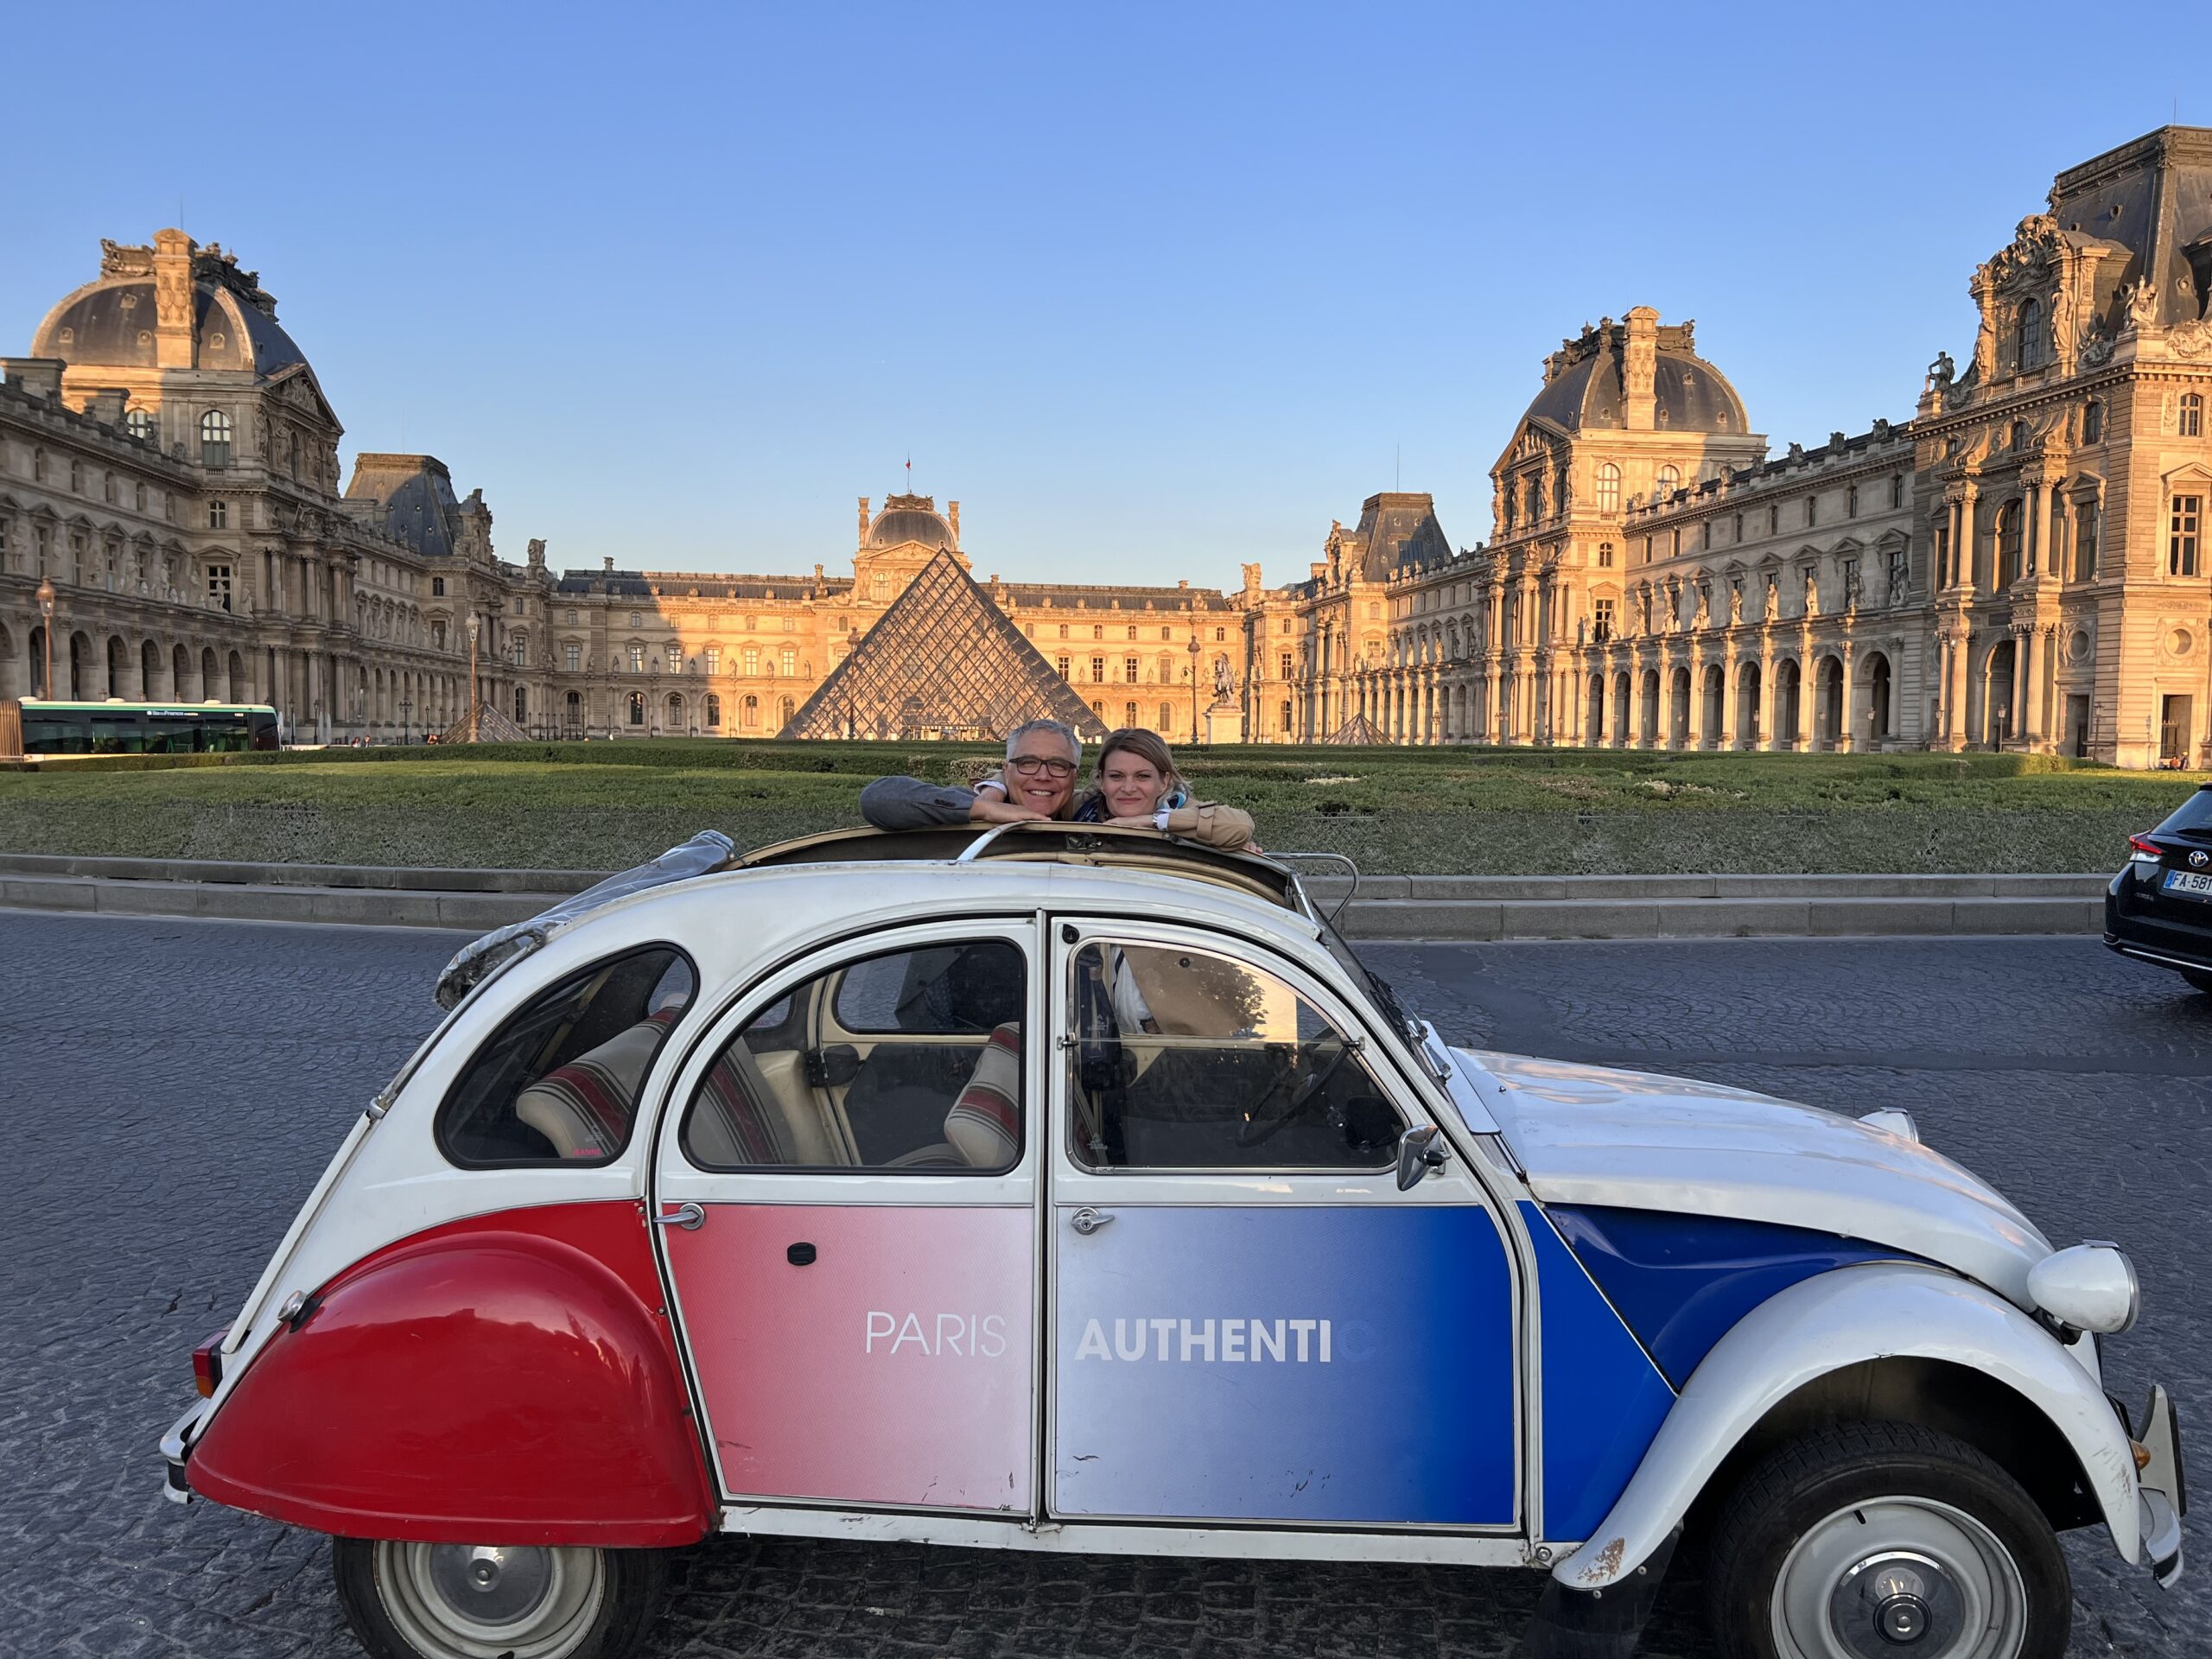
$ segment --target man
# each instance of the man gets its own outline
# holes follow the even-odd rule
[[[1069,818],[1073,809],[1083,741],[1071,728],[1058,721],[1039,718],[1018,728],[1009,735],[1003,779],[979,790],[931,784],[906,776],[885,777],[868,785],[859,798],[862,815],[872,826],[887,830],[975,823],[1005,823]]]

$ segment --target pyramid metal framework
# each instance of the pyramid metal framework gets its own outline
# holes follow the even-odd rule
[[[1029,720],[1052,717],[1090,738],[1103,736],[1106,728],[947,550],[938,553],[780,731],[781,739],[997,739]]]
[[[1369,746],[1381,744],[1388,741],[1363,713],[1356,713],[1337,730],[1323,740],[1325,744],[1344,746]]]
[[[531,741],[530,734],[518,724],[488,702],[480,702],[477,707],[474,728],[472,733],[470,715],[465,713],[442,734],[439,741],[442,745],[472,742]]]

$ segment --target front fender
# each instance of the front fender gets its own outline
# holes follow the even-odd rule
[[[1662,1544],[1732,1448],[1782,1400],[1824,1375],[1868,1360],[1913,1357],[1960,1364],[2007,1386],[2041,1412],[2063,1435],[2076,1456],[2121,1557],[2133,1563],[2140,1549],[2140,1515],[2135,1465],[2126,1433],[2097,1382],[2051,1336],[2015,1307],[1973,1282],[1917,1265],[1879,1264],[1829,1271],[1777,1294],[1745,1317],[1711,1350],[1692,1374],[1626,1488],[1590,1540],[1554,1567],[1554,1577],[1573,1590],[1604,1588],[1633,1570]]]
[[[336,1277],[290,1324],[280,1325],[192,1439],[184,1471],[192,1491],[216,1501],[334,1535],[440,1542],[652,1547],[693,1542],[709,1529],[712,1512],[705,1467],[641,1215],[632,1201],[527,1207],[447,1224],[390,1245]]]

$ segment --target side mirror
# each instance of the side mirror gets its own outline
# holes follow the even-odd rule
[[[1409,1190],[1431,1172],[1442,1169],[1447,1161],[1448,1151],[1438,1130],[1431,1125],[1408,1128],[1400,1138],[1396,1179],[1399,1191]]]

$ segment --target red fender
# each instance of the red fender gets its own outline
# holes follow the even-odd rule
[[[516,1209],[442,1225],[385,1247],[335,1277],[296,1330],[281,1326],[251,1362],[192,1448],[187,1474],[193,1491],[211,1499],[314,1530],[345,1536],[437,1542],[664,1547],[698,1541],[714,1519],[707,1471],[642,1214],[632,1202],[596,1202]]]

